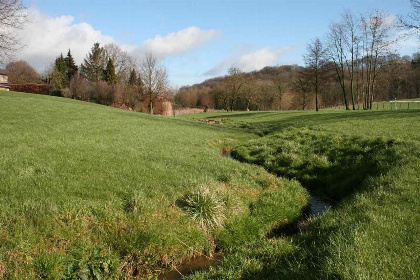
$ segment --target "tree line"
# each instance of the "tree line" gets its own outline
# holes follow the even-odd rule
[[[46,82],[52,85],[53,94],[76,99],[89,101],[107,105],[123,106],[140,111],[146,111],[153,114],[154,110],[154,105],[159,99],[170,100],[172,95],[169,85],[167,70],[161,65],[153,54],[147,53],[143,59],[138,63],[134,58],[124,51],[117,44],[108,44],[103,47],[99,43],[95,43],[79,67],[75,63],[70,50],[65,58],[62,54],[58,56],[45,75]]]
[[[267,67],[259,71],[244,74],[240,69],[231,68],[226,76],[206,81],[200,84],[181,88],[175,99],[179,104],[192,107],[197,106],[214,107],[218,109],[231,110],[303,109],[312,108],[316,110],[323,107],[343,106],[347,110],[363,109],[370,110],[374,101],[389,100],[396,98],[419,98],[420,70],[420,53],[415,53],[411,56],[402,57],[393,51],[393,47],[399,39],[394,36],[397,26],[391,23],[388,16],[384,12],[376,11],[366,16],[357,16],[349,11],[345,11],[338,21],[331,22],[326,39],[315,38],[308,44],[303,59],[306,64],[302,67],[296,65],[276,67]],[[411,21],[407,21],[400,16],[399,27],[406,27],[411,31],[419,29],[419,0],[411,0],[414,10],[410,17]]]

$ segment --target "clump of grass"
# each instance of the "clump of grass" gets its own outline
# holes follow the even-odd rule
[[[177,200],[177,205],[194,220],[205,230],[209,230],[221,227],[223,222],[225,218],[224,212],[225,208],[224,202],[218,198],[216,193],[211,191],[210,192],[209,188],[201,187],[195,191],[190,193],[185,194],[184,196]]]
[[[53,254],[40,254],[34,261],[34,268],[37,275],[40,279],[58,279],[60,276],[62,272],[62,265],[61,260],[59,255]]]

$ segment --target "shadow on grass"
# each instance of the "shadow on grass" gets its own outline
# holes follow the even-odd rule
[[[252,140],[246,144],[234,148],[232,153],[233,157],[243,162],[258,164],[277,175],[295,179],[301,182],[303,186],[308,187],[335,200],[340,208],[341,203],[352,203],[352,196],[357,192],[369,192],[373,190],[372,183],[382,175],[388,173],[400,160],[398,153],[398,144],[380,139],[366,140],[354,137],[339,137],[328,134],[304,130],[293,129],[287,132]],[[339,273],[328,269],[328,260],[331,253],[329,249],[330,236],[338,234],[342,229],[335,223],[326,223],[319,219],[315,219],[299,226],[296,222],[283,225],[279,228],[275,228],[269,233],[268,238],[289,237],[302,231],[301,233],[292,237],[296,249],[288,253],[278,253],[274,250],[265,250],[253,249],[247,258],[257,259],[264,264],[260,270],[244,272],[242,279],[341,279]],[[359,212],[355,218],[359,221],[367,222],[371,219],[363,212]]]
[[[397,115],[398,119],[410,118],[418,116],[420,110],[400,111],[345,111],[339,112],[330,110],[321,112],[309,111],[300,111],[280,112],[274,111],[263,112],[229,113],[217,115],[211,115],[205,118],[227,118],[228,120],[224,125],[207,125],[207,128],[212,130],[233,131],[244,131],[250,133],[254,133],[260,136],[280,132],[290,127],[308,127],[322,124],[323,127],[327,127],[328,125],[347,121],[368,121],[395,120]],[[185,123],[184,119],[180,121]]]

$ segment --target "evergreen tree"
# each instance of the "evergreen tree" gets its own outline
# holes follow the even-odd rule
[[[116,84],[117,82],[117,77],[115,71],[115,67],[113,62],[111,58],[109,58],[105,69],[104,72],[104,80],[109,84]]]
[[[67,56],[64,60],[67,68],[67,73],[68,81],[70,81],[73,76],[78,73],[78,67],[75,63],[74,58],[72,57],[70,49],[68,50]]]
[[[68,86],[70,84],[69,83],[67,79],[67,69],[66,65],[65,60],[62,54],[60,56],[56,58],[54,65],[51,81],[56,89],[56,90],[60,90]]]
[[[133,68],[130,74],[129,80],[128,81],[129,85],[136,85],[138,80],[137,79],[137,75],[135,69]]]
[[[83,62],[81,66],[81,75],[91,81],[100,81],[103,77],[104,67],[105,69],[106,55],[105,50],[101,47],[99,43],[95,43],[92,48],[90,53],[86,57]]]
[[[60,72],[64,74],[66,74],[67,70],[66,64],[64,58],[62,54],[60,56],[56,58],[55,63],[55,69]]]

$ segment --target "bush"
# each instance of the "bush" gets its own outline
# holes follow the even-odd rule
[[[72,95],[72,99],[73,98],[81,100],[88,101],[91,99],[90,93],[91,95],[91,87],[89,82],[85,79],[77,75],[74,75],[70,82],[70,91]]]
[[[65,88],[61,90],[61,96],[64,97],[68,98],[72,98],[72,94],[69,88]]]
[[[206,230],[213,229],[217,228],[222,226],[223,220],[225,219],[224,210],[225,206],[222,200],[218,199],[214,192],[212,192],[207,188],[200,188],[196,191],[191,193],[186,194],[181,198],[176,201],[177,205],[184,211],[194,220],[199,223],[202,228]]]
[[[12,91],[24,92],[31,93],[39,94],[48,95],[50,91],[50,85],[48,84],[40,84],[28,83],[26,84],[9,84],[9,87],[10,85]]]

